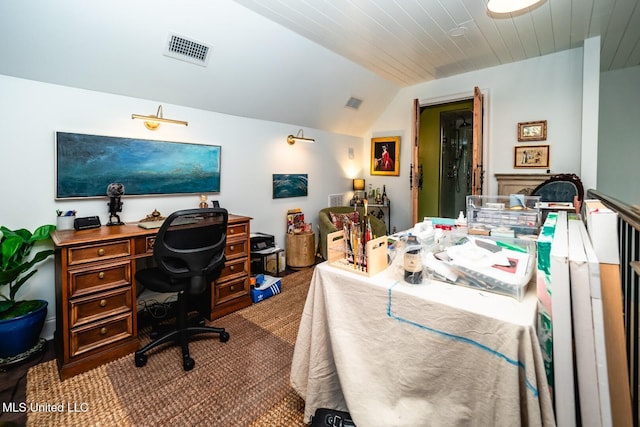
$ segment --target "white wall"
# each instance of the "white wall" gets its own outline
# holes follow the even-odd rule
[[[387,184],[387,192],[392,202],[392,222],[400,230],[411,227],[409,177],[409,167],[411,162],[412,110],[413,99],[419,99],[422,105],[429,104],[436,100],[444,103],[448,99],[458,99],[462,96],[472,97],[474,85],[479,87],[485,95],[485,136],[484,145],[487,162],[485,176],[484,194],[497,194],[496,173],[539,173],[547,170],[513,168],[514,147],[525,143],[517,143],[517,122],[547,120],[548,126],[547,140],[539,144],[550,144],[550,173],[580,173],[582,95],[583,53],[582,47],[553,54],[433,81],[402,89],[387,109],[372,127],[371,135],[365,137],[363,152],[368,158],[370,150],[369,137],[398,135],[402,136],[400,177],[364,177],[378,187]]]
[[[640,115],[640,66],[607,72],[601,74],[601,92],[600,101],[598,167],[599,172],[597,186],[599,190],[628,204],[640,206],[640,169],[639,165],[640,155],[639,119]]]
[[[10,228],[33,228],[46,223],[56,224],[56,210],[77,210],[79,216],[99,215],[104,225],[108,220],[108,198],[54,201],[54,131],[61,131],[218,145],[222,146],[221,189],[219,194],[209,195],[209,199],[217,199],[230,213],[251,216],[251,231],[273,234],[278,244],[283,248],[286,222],[286,210],[300,207],[316,230],[318,210],[327,206],[327,194],[351,191],[351,178],[360,175],[363,159],[361,138],[328,133],[308,128],[303,129],[305,136],[316,138],[316,144],[297,143],[291,146],[286,143],[286,135],[297,133],[299,126],[249,119],[182,107],[160,102],[112,95],[4,76],[0,75],[0,115],[3,119],[0,128],[0,150],[1,156],[0,179],[3,183],[0,223]],[[157,208],[164,216],[177,209],[198,207],[199,195],[180,196],[125,197],[121,219],[127,222],[137,221]],[[43,336],[50,338],[55,328],[55,302],[53,260],[48,259],[20,298],[45,298],[50,304]],[[307,173],[309,177],[309,197],[272,199],[272,173]],[[156,132],[148,131],[139,120],[131,120],[131,113],[154,114],[161,103],[165,117],[190,121],[188,126],[162,125]],[[349,160],[349,148],[353,148],[354,158]]]

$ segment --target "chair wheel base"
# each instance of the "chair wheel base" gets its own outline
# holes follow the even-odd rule
[[[142,367],[146,365],[148,359],[147,355],[143,354],[139,354],[136,352],[134,360],[135,360],[135,366],[138,367]]]
[[[187,356],[183,358],[183,367],[184,371],[188,371],[192,370],[195,365],[195,362],[193,358]]]
[[[220,342],[227,342],[229,340],[230,336],[228,332],[225,331],[220,333]]]

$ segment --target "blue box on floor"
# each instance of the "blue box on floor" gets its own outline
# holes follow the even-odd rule
[[[281,292],[281,282],[280,278],[264,275],[257,275],[256,288],[252,288],[250,292],[253,303],[256,303],[261,301]]]

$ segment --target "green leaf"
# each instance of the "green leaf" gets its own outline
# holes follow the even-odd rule
[[[10,300],[15,301],[15,297],[17,293],[24,283],[37,272],[37,269],[35,269],[31,271],[26,275],[20,278],[14,285],[10,287]]]
[[[57,228],[53,225],[43,225],[36,228],[33,233],[26,229],[10,230],[4,226],[0,226],[0,291],[5,284],[9,286],[8,299],[12,305],[16,295],[20,289],[37,271],[34,266],[56,252],[51,249],[41,250],[32,257],[30,255],[33,248],[36,242],[50,239],[50,233]],[[0,295],[3,299],[7,300],[6,292],[4,292]]]
[[[37,241],[46,240],[50,238],[50,233],[56,228],[55,225],[44,225],[37,228],[31,236],[26,240],[30,243]]]
[[[11,260],[23,245],[25,243],[23,239],[18,235],[14,234],[10,235],[5,234],[5,238],[2,242],[1,250],[2,254],[2,269],[7,269]]]
[[[0,314],[3,313],[7,312],[13,307],[15,303],[12,301],[0,301]]]

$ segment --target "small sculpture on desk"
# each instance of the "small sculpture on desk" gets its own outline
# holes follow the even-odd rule
[[[208,208],[208,201],[207,203],[208,198],[207,196],[203,194],[204,195],[200,195],[200,200],[199,207],[202,208]]]
[[[119,183],[112,183],[108,185],[107,192],[108,197],[109,196],[110,200],[108,204],[109,208],[109,221],[107,224],[108,226],[117,225],[122,225],[125,223],[120,220],[118,213],[122,211],[123,204],[121,200],[121,197],[124,193],[125,188],[123,184]]]
[[[138,221],[139,222],[152,222],[161,221],[165,219],[157,209],[153,209],[155,210],[150,214],[149,214],[144,218]]]

